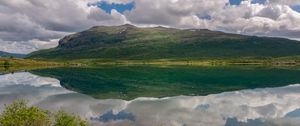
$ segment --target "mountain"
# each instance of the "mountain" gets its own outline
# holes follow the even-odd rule
[[[60,40],[58,47],[50,49],[38,51],[30,54],[28,58],[47,59],[88,59],[92,58],[111,59],[217,59],[231,58],[252,57],[258,58],[265,57],[276,57],[295,56],[300,55],[300,42],[292,40],[281,38],[261,37],[240,35],[202,29],[180,29],[160,27],[144,28],[137,27],[132,25],[126,24],[127,25],[115,26],[96,26],[84,31],[67,36]]]
[[[11,53],[0,51],[0,57],[12,57],[19,58],[23,58],[27,55],[24,54],[21,54]]]

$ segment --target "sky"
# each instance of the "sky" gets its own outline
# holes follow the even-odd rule
[[[52,0],[48,1],[42,0],[0,0],[0,51],[4,51],[14,53],[21,53],[26,54],[37,50],[51,48],[57,46],[58,42],[63,36],[88,29],[94,26],[103,25],[110,26],[114,25],[131,24],[142,27],[157,26],[164,26],[184,29],[189,28],[207,29],[247,35],[278,37],[282,37],[291,39],[300,40],[300,0]]]

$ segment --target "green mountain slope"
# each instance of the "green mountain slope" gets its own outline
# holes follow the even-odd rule
[[[10,53],[2,51],[0,51],[0,57],[9,57],[22,58],[26,56],[25,54]]]
[[[46,50],[38,51],[30,54],[28,58],[55,59],[87,59],[91,58],[114,59],[216,59],[250,57],[260,58],[263,57],[280,57],[300,55],[300,42],[297,41],[280,38],[259,37],[239,35],[213,31],[196,29],[185,29],[185,30],[170,28],[159,27],[149,28],[141,28],[126,24],[127,25],[115,26],[97,26],[85,31],[70,35],[65,37],[59,41],[59,46],[55,48]]]

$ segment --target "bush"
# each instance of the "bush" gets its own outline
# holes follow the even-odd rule
[[[3,64],[5,66],[10,66],[10,65],[9,61],[5,60]]]
[[[78,116],[74,115],[70,115],[62,110],[58,111],[55,115],[55,122],[54,126],[87,126],[88,124],[88,122],[87,121],[82,119]]]
[[[5,105],[5,107],[1,115],[0,116],[0,126],[88,126],[88,121],[80,118],[79,116],[69,114],[61,110],[56,113],[53,114],[46,110],[43,110],[35,106],[31,106],[31,107],[27,106],[27,102],[23,100],[18,100],[20,101],[16,101],[10,105]]]
[[[8,106],[5,106],[5,108],[3,112],[0,116],[0,125],[3,126],[50,126],[51,122],[50,114],[48,111],[42,110],[40,108],[32,106],[33,107],[29,107],[27,106],[25,101],[23,100],[21,101],[19,101],[15,102]]]

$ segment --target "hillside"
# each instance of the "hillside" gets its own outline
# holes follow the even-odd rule
[[[67,36],[59,41],[59,46],[55,48],[33,52],[27,58],[64,60],[79,59],[139,59],[202,59],[222,59],[250,57],[259,58],[272,57],[276,58],[278,57],[295,56],[300,55],[300,42],[297,41],[280,38],[259,37],[225,33],[221,32],[202,29],[183,29],[185,30],[161,27],[145,28],[141,28],[127,24],[126,25],[116,26],[97,26],[81,32]]]
[[[0,57],[12,57],[19,58],[23,58],[27,55],[24,54],[21,54],[11,53],[0,51]]]

